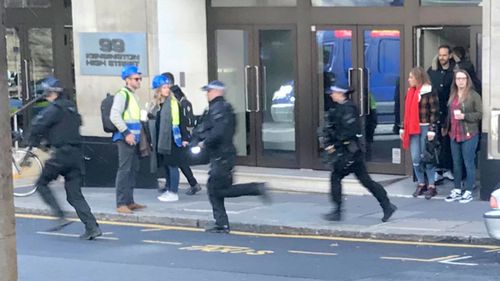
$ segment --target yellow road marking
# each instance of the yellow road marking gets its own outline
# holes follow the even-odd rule
[[[161,241],[157,240],[142,240],[142,242],[146,243],[155,244],[172,245],[182,245],[182,243],[178,242]]]
[[[287,251],[290,253],[299,254],[317,255],[328,256],[335,256],[339,254],[335,253],[319,252],[299,251],[293,250],[292,250]]]
[[[375,239],[342,237],[330,236],[303,235],[291,234],[281,234],[259,233],[239,231],[230,231],[234,235],[272,238],[308,239],[313,240],[338,241],[368,243],[398,245],[421,246],[447,247],[454,248],[461,248],[484,249],[488,250],[499,249],[499,247],[494,245],[486,245],[458,244],[435,242],[402,241],[396,240]],[[144,223],[121,222],[115,221],[105,221],[99,220],[98,222],[105,225],[128,226],[132,227],[149,228],[163,230],[176,230],[180,231],[203,232],[204,230],[199,228],[191,227],[169,226],[156,224]],[[15,216],[19,218],[36,219],[54,220],[58,218],[50,216],[25,214],[16,214]],[[76,219],[72,219],[70,220],[79,221]]]
[[[381,259],[390,260],[410,261],[423,262],[437,262],[441,261],[456,258],[460,256],[458,255],[451,255],[449,256],[441,257],[429,259],[410,258],[402,257],[381,257]]]

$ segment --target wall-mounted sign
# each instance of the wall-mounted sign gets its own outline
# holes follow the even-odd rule
[[[125,65],[130,64],[138,66],[144,77],[147,76],[148,65],[147,56],[147,42],[145,33],[119,33],[83,32],[79,34],[80,46],[80,69],[81,75],[107,75],[120,76],[122,67]]]

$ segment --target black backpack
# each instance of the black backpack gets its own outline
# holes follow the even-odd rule
[[[113,133],[118,132],[118,130],[112,122],[110,118],[110,114],[114,99],[114,95],[107,93],[105,98],[102,100],[101,105],[101,117],[103,128],[104,131],[108,133]],[[126,94],[126,100],[124,112],[127,110],[129,101],[129,96],[130,95]]]

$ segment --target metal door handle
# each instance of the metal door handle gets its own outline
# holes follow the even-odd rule
[[[29,69],[28,60],[24,59],[23,61],[24,63],[24,78],[25,84],[26,90],[25,88],[26,93],[25,100],[30,100],[30,96],[29,83],[29,77],[28,73]]]
[[[266,66],[262,66],[263,68],[263,73],[262,77],[263,85],[262,84],[263,90],[264,107],[264,111],[266,111],[268,109],[267,104],[267,70]]]
[[[351,67],[349,68],[348,69],[348,86],[352,86],[352,71],[355,69]]]
[[[259,66],[254,66],[255,70],[256,86],[256,111],[254,112],[260,112],[260,97],[261,93],[260,82],[260,75]]]
[[[359,100],[360,104],[360,117],[364,116],[364,110],[365,112],[364,103],[364,72],[363,68],[358,68],[358,69],[360,72],[360,85],[359,90],[360,96]]]
[[[247,65],[246,64],[244,71],[244,85],[245,103],[245,111],[248,112],[252,112],[249,107],[248,92],[248,70],[252,68],[251,66]]]

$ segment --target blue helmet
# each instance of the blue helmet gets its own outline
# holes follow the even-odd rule
[[[136,74],[140,75],[143,73],[139,72],[139,71],[138,67],[134,65],[126,65],[122,68],[121,77],[124,80],[132,75]]]
[[[226,87],[224,83],[218,80],[214,80],[209,83],[201,88],[204,91],[208,91],[214,89],[221,90],[225,90]]]
[[[47,77],[41,82],[41,86],[45,93],[46,92],[63,92],[63,89],[59,80],[54,77],[50,76],[48,77]]]
[[[171,82],[168,77],[162,75],[158,75],[154,77],[152,83],[152,88],[155,89],[159,88],[163,85],[167,84],[171,84]]]

